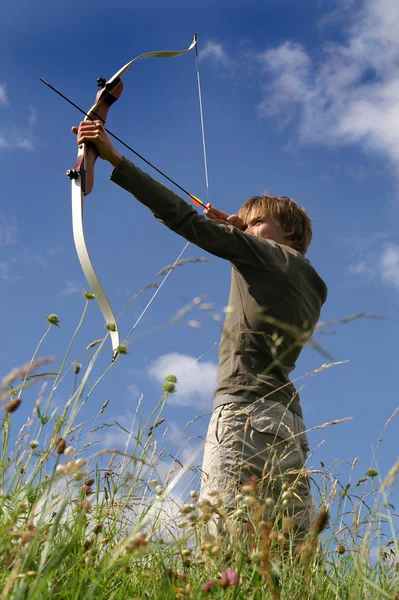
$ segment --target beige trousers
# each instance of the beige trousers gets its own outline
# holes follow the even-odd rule
[[[243,485],[251,481],[255,476],[257,480],[257,491],[261,501],[269,499],[266,503],[264,518],[274,518],[278,516],[289,516],[294,519],[296,532],[302,536],[308,531],[312,517],[312,502],[308,477],[304,469],[309,448],[303,419],[281,404],[264,398],[251,404],[236,403],[224,404],[213,411],[205,443],[200,496],[200,500],[209,500],[212,504],[222,499],[222,507],[229,512],[237,508],[236,497],[241,491]],[[218,532],[223,523],[219,522],[217,526]],[[215,530],[209,527],[208,530],[214,534]]]

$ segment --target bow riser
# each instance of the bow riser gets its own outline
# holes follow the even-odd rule
[[[78,152],[77,159],[73,168],[69,173],[68,176],[79,174],[80,178],[81,189],[85,196],[92,191],[94,183],[94,169],[95,163],[99,155],[96,147],[92,144],[87,143],[80,146]],[[116,79],[109,84],[108,83],[97,92],[94,104],[87,114],[84,120],[101,120],[105,125],[109,109],[121,96],[123,89],[123,83],[120,79]]]

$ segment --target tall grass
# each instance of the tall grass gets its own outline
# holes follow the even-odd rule
[[[167,425],[162,413],[169,393],[173,393],[175,384],[173,376],[166,379],[158,402],[147,419],[143,419],[139,400],[130,429],[119,426],[126,443],[99,450],[84,438],[80,416],[86,403],[104,379],[109,368],[88,387],[89,377],[95,373],[96,361],[107,338],[98,341],[92,357],[84,368],[71,361],[73,342],[82,325],[88,303],[58,370],[49,371],[52,358],[37,359],[41,346],[51,327],[59,324],[56,315],[48,316],[49,326],[28,364],[4,377],[0,390],[0,407],[2,411],[0,473],[0,600],[53,598],[59,600],[224,598],[239,599],[399,599],[399,576],[397,522],[390,496],[399,465],[395,464],[383,482],[372,464],[366,476],[356,477],[356,459],[351,466],[351,481],[344,486],[335,475],[334,467],[309,470],[316,502],[315,517],[307,538],[297,543],[287,511],[287,488],[273,506],[273,519],[264,520],[266,500],[258,498],[255,486],[247,485],[238,496],[235,511],[226,513],[215,489],[215,505],[198,500],[198,478],[201,446],[193,449],[184,465],[177,457],[166,473],[162,462],[170,452],[162,443]],[[15,431],[14,416],[27,407],[24,397],[32,385],[37,393],[31,413],[19,431]],[[224,521],[224,533],[218,537],[204,532],[204,526],[216,512]],[[54,396],[60,385],[72,390],[62,408],[54,408]],[[340,426],[343,420],[323,424],[318,427]],[[314,370],[315,375],[332,364]],[[106,410],[105,402],[99,414]]]

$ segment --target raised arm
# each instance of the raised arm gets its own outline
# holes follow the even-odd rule
[[[273,248],[267,242],[246,233],[235,225],[245,228],[236,215],[232,216],[229,223],[227,214],[212,208],[208,218],[200,214],[178,195],[143,171],[115,150],[105,131],[101,122],[84,121],[80,124],[79,128],[75,127],[71,130],[77,134],[78,144],[90,142],[96,145],[100,157],[115,166],[110,179],[125,189],[153,212],[154,216],[168,227],[192,243],[205,250],[236,265],[258,266],[261,262],[264,266],[267,251],[273,253]]]

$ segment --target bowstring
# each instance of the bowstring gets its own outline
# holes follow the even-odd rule
[[[197,84],[199,101],[199,105],[201,129],[201,134],[203,154],[206,190],[208,203],[210,203],[208,168],[206,148],[202,97],[198,50],[198,42],[195,47],[196,57],[196,64]],[[174,269],[190,243],[187,241],[183,248],[167,272],[145,307],[130,330],[127,336],[125,337],[124,342],[127,342],[133,332],[136,328],[156,297],[162,287]]]

